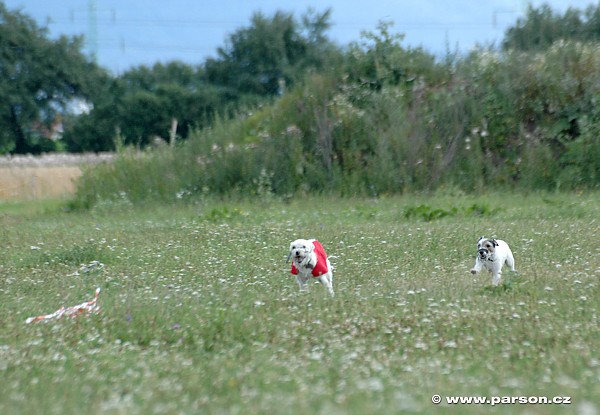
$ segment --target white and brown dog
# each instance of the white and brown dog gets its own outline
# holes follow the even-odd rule
[[[333,283],[333,270],[322,245],[316,239],[298,239],[290,243],[288,259],[292,258],[292,264],[291,273],[295,275],[301,291],[307,291],[308,285],[308,281],[312,278],[317,278],[327,289],[331,296],[334,296]]]
[[[485,268],[492,274],[492,285],[496,286],[500,283],[503,264],[505,264],[510,267],[511,271],[515,272],[515,262],[512,252],[507,243],[501,240],[492,239],[488,239],[482,236],[478,241],[477,246],[478,250],[474,267],[471,269],[471,273],[475,274]]]

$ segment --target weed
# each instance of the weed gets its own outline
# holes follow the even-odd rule
[[[431,206],[422,204],[415,207],[410,207],[404,210],[404,217],[408,219],[416,218],[428,222],[450,216],[454,216],[458,213],[458,209],[453,206],[450,210],[439,208],[432,208]]]
[[[201,217],[205,220],[214,223],[229,221],[233,219],[237,219],[247,215],[246,213],[240,209],[236,208],[230,208],[226,206],[219,207],[215,207],[211,209]]]
[[[487,204],[474,203],[465,209],[465,213],[468,215],[477,216],[491,216],[497,213],[500,209],[497,208],[495,209],[490,208]]]

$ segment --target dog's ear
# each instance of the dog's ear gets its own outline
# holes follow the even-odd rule
[[[481,236],[478,240],[478,242],[482,240],[483,238],[484,240],[484,236]]]
[[[289,263],[289,261],[292,255],[292,251],[294,248],[294,242],[296,241],[294,241],[290,243],[289,252],[286,261],[286,263]]]
[[[494,247],[495,245],[496,247],[499,246],[499,245],[495,239],[492,239],[491,241]]]

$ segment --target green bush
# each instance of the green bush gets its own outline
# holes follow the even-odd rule
[[[597,189],[600,185],[600,125],[598,121],[592,122],[585,117],[580,124],[581,134],[578,139],[565,143],[566,150],[560,160],[564,166],[558,175],[557,180],[561,187],[567,189],[573,189],[590,188]]]

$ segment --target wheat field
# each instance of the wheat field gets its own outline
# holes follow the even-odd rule
[[[0,157],[0,201],[15,200],[31,200],[63,198],[74,193],[76,180],[82,175],[82,166],[110,161],[113,157],[111,153],[91,154],[68,154],[59,153],[39,156],[6,156]]]
[[[37,166],[35,167],[0,167],[0,200],[30,200],[35,199],[58,198],[72,194],[75,189],[75,180],[81,176],[82,172],[80,167],[76,166],[57,166],[45,167]]]

